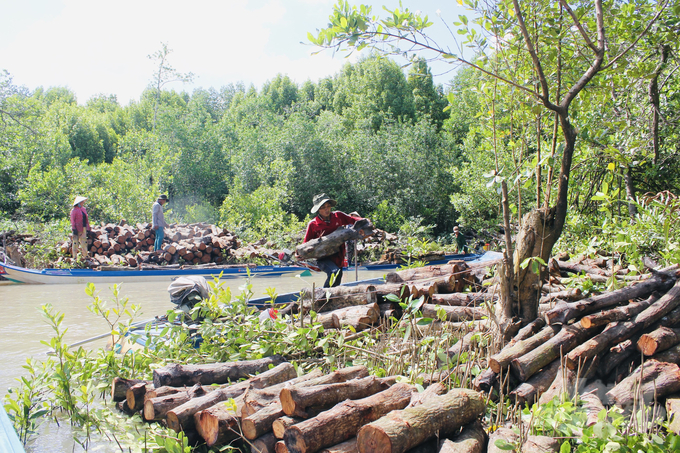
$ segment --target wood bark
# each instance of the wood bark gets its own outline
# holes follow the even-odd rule
[[[286,415],[299,417],[303,418],[307,417],[306,409],[309,407],[322,406],[331,406],[348,399],[352,400],[357,399],[364,398],[387,389],[395,381],[376,378],[375,376],[371,376],[361,379],[355,379],[341,383],[332,384],[301,388],[293,387],[281,389],[280,399],[283,410]]]
[[[654,360],[661,362],[675,363],[680,365],[680,345],[676,345],[651,357]]]
[[[541,394],[548,390],[557,375],[560,365],[560,360],[555,360],[545,367],[539,372],[532,376],[528,381],[521,384],[509,394],[510,399],[516,404],[523,405],[531,405],[539,400]]]
[[[475,390],[480,391],[485,393],[489,393],[493,388],[496,383],[497,379],[497,374],[492,369],[488,368],[478,375],[473,382],[473,386]]]
[[[486,447],[487,435],[480,421],[477,420],[465,426],[460,434],[450,439],[441,439],[439,446],[439,453],[484,453]]]
[[[198,365],[189,365],[173,364],[154,370],[153,375],[154,386],[159,387],[167,385],[178,387],[186,385],[200,384],[205,385],[234,382],[268,370],[270,365],[276,366],[286,361],[281,355],[276,355],[256,360]]]
[[[477,346],[477,340],[482,334],[479,332],[473,330],[464,335],[461,339],[448,349],[447,350],[447,356],[450,360],[459,355],[463,352],[471,350]]]
[[[163,387],[147,389],[147,390],[144,396],[144,402],[152,398],[154,398],[182,392],[187,390],[187,387],[179,387],[163,386]]]
[[[374,422],[368,424],[360,429],[357,435],[359,450],[363,453],[403,453],[425,441],[436,434],[446,435],[477,419],[485,411],[485,399],[480,393],[466,389],[452,389],[447,394],[429,399],[422,404],[418,406],[392,412]]]
[[[114,377],[112,381],[111,390],[111,396],[113,401],[116,402],[123,401],[127,396],[127,390],[131,387],[136,384],[143,383],[149,383],[149,381],[138,379],[127,379],[118,377]]]
[[[272,433],[268,433],[256,439],[255,439],[250,442],[250,449],[251,453],[275,453],[275,444],[279,441]]]
[[[561,443],[559,439],[546,436],[536,436],[532,435],[527,437],[526,441],[522,444],[521,449],[522,453],[559,453]]]
[[[186,402],[168,411],[166,417],[168,427],[177,432],[194,427],[194,414],[231,398],[235,398],[241,395],[249,388],[261,388],[276,384],[295,378],[296,374],[294,367],[288,362],[281,364],[274,368],[252,378],[209,393],[201,397],[193,398]]]
[[[628,305],[584,316],[580,321],[583,326],[587,328],[593,326],[610,324],[608,323],[619,321],[626,320],[640,313],[659,299],[660,295],[656,292],[642,302],[633,302]]]
[[[360,239],[364,237],[371,236],[374,232],[373,226],[368,219],[363,219],[356,222],[353,226],[345,228],[340,228],[329,234],[320,238],[313,239],[296,247],[296,253],[301,260],[325,258],[338,252],[344,243],[351,240]]]
[[[489,358],[488,365],[495,373],[500,373],[501,370],[509,366],[514,359],[520,357],[536,348],[555,336],[560,331],[560,327],[556,326],[546,326],[541,331],[529,338],[515,342],[502,349],[499,353],[495,354]]]
[[[334,446],[321,450],[321,453],[357,453],[359,452],[357,444],[357,440],[356,437],[352,437],[352,438],[344,442],[338,444]]]
[[[409,404],[413,390],[412,386],[401,383],[395,385],[384,391],[360,400],[349,400],[338,404],[331,409],[291,427],[285,433],[284,438],[286,445],[291,453],[313,453],[323,448],[338,444],[355,436],[360,427],[379,418],[392,411],[404,408]]]
[[[615,370],[617,366],[635,354],[637,354],[637,341],[640,335],[636,335],[630,339],[625,340],[610,348],[608,353],[603,358],[600,374],[603,378],[606,377]]]
[[[680,344],[680,328],[661,327],[653,331],[642,335],[637,343],[637,349],[646,356],[650,356],[667,349],[675,345]]]
[[[318,288],[315,290],[314,305],[314,311],[319,313],[333,311],[347,307],[377,303],[378,299],[375,285],[358,285],[356,286],[339,286],[331,288]],[[312,309],[311,289],[307,288],[302,290],[300,294],[303,304],[303,310],[308,311]]]
[[[676,434],[680,434],[680,398],[667,398],[666,403],[667,419],[669,420],[668,429]]]
[[[513,359],[511,363],[511,370],[521,381],[525,381],[541,369],[556,359],[562,354],[569,352],[577,346],[600,331],[600,327],[595,327],[587,329],[578,324],[563,326],[559,333],[538,347],[520,357]]]
[[[659,320],[680,305],[680,280],[678,280],[669,291],[656,302],[648,307],[629,321],[613,324],[601,333],[567,354],[566,359],[566,365],[572,369],[577,367],[580,361],[582,363],[587,360],[602,352],[613,345],[625,340]]]
[[[283,439],[284,434],[286,429],[291,426],[301,422],[305,419],[298,417],[284,416],[279,418],[272,423],[272,431],[277,439]]]
[[[447,321],[455,322],[477,320],[481,319],[488,316],[488,313],[483,309],[471,307],[445,306],[438,306],[445,311]],[[422,304],[421,311],[425,317],[437,319],[437,305],[429,304]]]
[[[230,405],[225,402],[218,403],[206,409],[199,411],[194,414],[194,422],[197,432],[204,440],[209,447],[215,445],[221,445],[234,439],[241,435],[240,420],[239,414],[243,407],[243,395],[234,399],[234,406]]]
[[[346,308],[333,312],[338,314],[339,321],[341,326],[351,326],[356,331],[364,330],[379,322],[380,318],[380,310],[377,303],[372,304]]]
[[[337,314],[333,312],[329,312],[325,313],[317,313],[314,322],[322,325],[325,330],[334,329],[341,329],[340,321]],[[304,317],[304,325],[311,325],[312,321],[311,316]]]
[[[409,403],[408,407],[414,407],[422,404],[432,398],[446,394],[448,390],[446,386],[443,383],[440,382],[429,385],[423,392],[414,392]]]
[[[266,389],[251,391],[246,396],[244,410],[241,416],[246,417],[251,415],[275,401],[279,401],[280,393],[283,388],[292,386],[301,387],[306,387],[344,382],[354,379],[364,378],[368,376],[368,369],[364,366],[355,366],[340,369],[323,376],[320,370],[316,370],[301,377],[293,380],[276,385]],[[285,414],[281,411],[281,416]]]
[[[452,276],[456,278],[458,274],[463,272],[468,268],[464,261],[459,261],[450,264],[422,267],[402,270],[394,272],[390,272],[385,275],[385,281],[388,283],[403,283],[429,279],[437,277],[448,276]]]
[[[142,410],[144,405],[145,397],[146,392],[152,388],[151,384],[142,383],[138,383],[129,388],[126,394],[126,402],[132,411],[137,412]]]
[[[487,302],[492,303],[497,299],[497,295],[487,293],[477,292],[475,293],[466,293],[432,294],[430,301],[431,303],[437,305],[460,306],[480,306]]]
[[[487,453],[507,453],[507,450],[499,448],[496,444],[496,441],[502,440],[509,444],[518,444],[519,440],[519,434],[515,433],[512,429],[500,427],[502,428],[499,428],[489,435]],[[513,453],[517,452],[514,449],[512,452]]]
[[[407,284],[401,283],[395,283],[393,284],[387,283],[380,285],[376,286],[376,294],[378,299],[378,303],[389,302],[388,296],[393,295],[397,297],[401,301],[405,301],[409,298],[410,294],[410,290]]]
[[[638,407],[642,407],[675,392],[680,391],[680,367],[676,364],[652,361],[647,361],[607,393],[609,401],[623,408],[627,408],[633,404],[637,394],[641,395],[642,401],[639,401]]]
[[[586,427],[594,426],[599,420],[599,412],[605,408],[598,394],[600,392],[604,393],[604,385],[600,383],[599,385],[589,385],[579,397],[583,402],[583,406],[587,415],[586,422]]]
[[[599,311],[611,307],[628,300],[647,297],[655,291],[664,292],[671,288],[675,282],[675,278],[664,275],[656,275],[649,279],[636,284],[630,285],[618,290],[605,293],[575,302],[557,304],[553,309],[546,313],[545,317],[549,324],[566,324],[569,320]]]
[[[581,300],[585,298],[582,294],[581,290],[577,288],[571,288],[571,289],[555,292],[551,292],[541,297],[539,301],[540,304],[549,303],[557,300],[570,301],[576,301]]]
[[[157,421],[166,417],[167,412],[190,401],[193,398],[197,398],[209,394],[210,387],[197,385],[188,388],[184,391],[159,397],[151,398],[144,401],[144,419],[148,421]]]

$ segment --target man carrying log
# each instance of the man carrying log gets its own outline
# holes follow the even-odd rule
[[[314,219],[309,222],[304,238],[303,243],[329,235],[345,225],[352,225],[363,218],[351,216],[339,211],[332,211],[332,209],[338,202],[323,193],[313,196],[313,206],[311,210],[312,214],[319,213]],[[323,287],[337,286],[341,283],[342,277],[342,270],[345,257],[345,245],[343,241],[337,252],[317,259],[317,266],[328,275]],[[362,238],[366,235],[363,230],[359,230],[359,233]]]

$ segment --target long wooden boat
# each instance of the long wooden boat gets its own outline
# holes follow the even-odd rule
[[[156,266],[152,269],[146,268],[138,269],[109,267],[105,270],[79,269],[45,269],[39,270],[29,269],[0,262],[0,275],[13,282],[31,284],[63,284],[114,283],[148,281],[170,281],[181,276],[199,275],[208,278],[221,275],[221,279],[237,278],[249,275],[265,277],[272,277],[309,271],[308,267],[298,265],[284,266],[273,265],[265,266],[246,265],[210,266]],[[476,259],[482,255],[470,254],[458,255],[444,255],[441,260],[429,261],[429,265],[443,264],[451,260],[458,259],[468,261]],[[367,264],[359,266],[359,270],[388,270],[397,268],[398,264]],[[355,267],[348,267],[345,272],[353,272]]]
[[[224,278],[242,277],[247,275],[270,276],[277,276],[304,271],[308,269],[301,266],[250,266],[246,265],[218,267],[178,266],[159,266],[153,269],[139,269],[103,270],[81,269],[51,269],[33,270],[4,263],[0,263],[0,275],[13,282],[31,284],[75,284],[98,283],[116,283],[142,281],[170,281],[179,276],[199,275],[207,278],[220,275]]]

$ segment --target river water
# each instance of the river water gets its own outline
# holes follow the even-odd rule
[[[17,378],[25,374],[23,367],[29,357],[40,359],[46,357],[47,347],[40,341],[48,341],[55,333],[47,323],[40,310],[41,305],[48,303],[54,307],[54,311],[65,314],[62,327],[68,328],[65,338],[65,343],[72,344],[107,332],[107,326],[104,320],[89,311],[87,307],[92,300],[85,292],[85,285],[29,285],[0,282],[0,306],[3,312],[4,324],[0,331],[0,349],[3,359],[0,368],[0,397],[4,397],[8,387],[18,387]],[[141,313],[136,320],[145,320],[164,313],[172,307],[167,290],[169,282],[144,282],[124,283],[120,285],[120,295],[141,306]],[[325,280],[325,274],[314,273],[311,277],[292,274],[276,277],[254,276],[250,281],[255,298],[266,295],[267,288],[275,288],[278,294],[300,290],[304,287],[311,287],[313,282],[319,288]],[[70,430],[49,425],[44,426],[38,438],[27,446],[27,453],[72,451],[73,447]],[[241,289],[247,282],[245,278],[223,279],[224,286],[229,286],[233,295],[241,294]],[[95,287],[100,298],[108,302],[108,306],[112,306],[112,285],[100,284]],[[384,276],[385,271],[359,271],[359,279],[364,279]],[[344,282],[354,281],[356,275],[352,272],[345,272]],[[88,344],[94,348],[103,346],[106,340],[99,340]],[[74,451],[82,451],[78,446]]]

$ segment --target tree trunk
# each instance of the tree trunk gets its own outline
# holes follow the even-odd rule
[[[357,453],[359,452],[357,444],[357,440],[356,437],[352,437],[352,438],[346,441],[336,445],[328,448],[321,451],[321,453]]]
[[[301,388],[292,387],[282,389],[280,395],[280,399],[285,415],[307,418],[306,410],[308,407],[323,406],[331,406],[348,399],[351,400],[363,398],[387,389],[393,380],[376,379],[373,375],[362,379],[356,379],[345,382],[311,387]]]
[[[554,244],[562,232],[554,209],[541,208],[532,210],[525,215],[515,241],[515,248],[512,259],[513,269],[506,269],[507,264],[503,261],[498,267],[497,274],[501,281],[501,324],[507,329],[513,317],[518,317],[523,326],[537,318],[541,291],[542,277],[546,275],[547,269],[541,265],[539,273],[533,272],[531,263],[523,268],[520,266],[528,259],[542,258],[543,262],[548,262]]]
[[[275,368],[265,372],[252,378],[212,392],[204,396],[192,399],[175,408],[169,410],[166,416],[168,427],[177,432],[194,427],[194,414],[215,405],[216,404],[241,395],[249,388],[261,388],[287,381],[294,378],[296,374],[294,367],[288,362],[279,365]]]
[[[642,366],[637,369],[607,393],[610,402],[614,403],[620,407],[627,408],[633,404],[638,394],[642,397],[643,401],[639,401],[638,407],[642,407],[662,398],[667,395],[671,394],[680,390],[680,367],[676,364],[667,363],[652,361],[647,361]]]
[[[360,239],[367,236],[371,236],[374,232],[373,226],[368,219],[363,219],[356,222],[352,227],[340,228],[329,234],[320,238],[313,239],[296,247],[296,253],[301,260],[325,258],[338,252],[344,243],[351,240]],[[359,232],[363,232],[363,235]]]
[[[439,305],[458,306],[470,307],[471,306],[479,306],[483,305],[485,301],[492,303],[496,300],[497,296],[489,293],[451,293],[449,294],[435,294],[431,296],[431,304]]]
[[[473,421],[485,411],[485,399],[480,393],[466,389],[452,389],[447,394],[429,399],[421,405],[407,409],[394,411],[383,417],[361,428],[357,434],[357,438],[360,451],[364,453],[404,453],[409,449],[418,445],[437,434],[446,435]]]
[[[316,417],[305,421],[291,427],[287,430],[284,436],[285,443],[291,453],[313,453],[325,447],[332,446],[347,440],[356,435],[360,427],[379,418],[392,411],[404,408],[409,404],[413,390],[412,386],[405,384],[396,384],[387,390],[359,400],[349,400],[338,404],[331,409],[320,414]]]
[[[222,384],[230,382],[235,382],[239,380],[268,370],[270,365],[278,365],[286,361],[279,355],[248,361],[221,363],[198,365],[187,365],[173,364],[157,369],[153,371],[154,383],[155,388],[167,385],[177,387],[196,384],[208,385],[215,384]]]
[[[486,443],[487,439],[487,435],[479,420],[477,420],[465,426],[460,434],[450,439],[441,439],[439,453],[481,453],[485,452]]]

